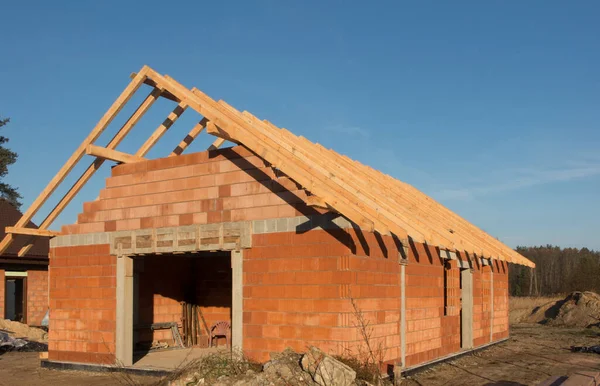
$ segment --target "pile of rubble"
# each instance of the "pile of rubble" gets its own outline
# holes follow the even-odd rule
[[[533,310],[529,316],[524,320],[525,322],[546,324],[551,326],[583,328],[588,327],[600,327],[600,295],[590,291],[581,292],[577,291],[571,293],[564,298],[554,302],[550,302]]]
[[[23,338],[29,341],[33,341],[37,342],[46,343],[48,340],[47,333],[44,329],[36,327],[29,326],[26,324],[6,319],[0,319],[0,330],[6,332],[10,335],[14,337]]]
[[[262,366],[262,372],[248,369],[242,374],[227,375],[223,374],[216,379],[211,379],[204,373],[191,369],[182,376],[169,382],[169,386],[189,386],[204,385],[227,386],[314,386],[346,386],[369,385],[366,381],[357,380],[355,371],[345,364],[326,354],[315,347],[310,347],[307,353],[299,354],[288,348],[281,353],[271,354],[271,360]]]

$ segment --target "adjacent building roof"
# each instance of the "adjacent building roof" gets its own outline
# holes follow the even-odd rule
[[[240,112],[222,100],[217,102],[196,88],[188,89],[169,76],[160,74],[145,65],[140,72],[132,75],[133,79],[85,140],[17,224],[17,228],[24,226],[85,153],[98,157],[43,222],[41,228],[45,230],[105,159],[127,162],[138,162],[188,107],[204,117],[169,156],[180,155],[203,129],[218,138],[211,147],[219,147],[227,140],[244,146],[293,179],[312,194],[310,205],[319,206],[338,212],[366,230],[392,235],[407,244],[409,239],[463,255],[491,258],[533,267],[533,263],[512,249],[408,184],[274,125],[266,120],[261,120],[246,111]],[[118,153],[115,148],[159,96],[175,101],[178,105],[135,154]],[[151,92],[105,148],[92,145],[114,117],[142,84],[152,86]],[[0,254],[10,242],[6,239],[0,243]]]
[[[5,237],[5,226],[12,226],[22,217],[22,213],[7,200],[0,198],[0,239]],[[33,242],[33,246],[24,257],[27,258],[48,258],[49,248],[49,243],[47,238],[36,238]],[[2,257],[15,257],[23,246],[32,238],[26,235],[17,235],[15,240],[5,252]],[[33,228],[37,228],[37,226],[30,221],[26,227]]]

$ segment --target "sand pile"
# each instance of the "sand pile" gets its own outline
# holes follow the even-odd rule
[[[42,329],[35,327],[31,327],[25,324],[17,322],[4,319],[0,319],[0,330],[7,332],[10,336],[18,338],[25,338],[26,340],[38,342],[47,342],[47,332]]]
[[[539,323],[553,326],[570,327],[578,327],[582,328],[589,327],[600,327],[600,295],[589,291],[584,292],[574,292],[570,294],[565,298],[554,302],[550,302],[534,309],[532,312],[524,321],[530,323]]]

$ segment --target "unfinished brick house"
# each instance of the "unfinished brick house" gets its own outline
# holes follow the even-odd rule
[[[11,245],[0,257],[0,318],[6,319],[37,326],[41,325],[43,319],[48,309],[48,262],[49,244],[47,238],[36,238],[32,247],[27,253],[19,255],[21,248],[30,241],[31,236],[19,235]],[[8,201],[0,198],[0,239],[5,237],[5,227],[15,224],[22,216],[18,209]],[[37,228],[31,221],[27,227]]]
[[[338,355],[356,351],[364,343],[356,327],[358,312],[371,324],[373,345],[382,347],[383,363],[404,370],[508,338],[508,262],[533,266],[530,261],[410,186],[348,158],[209,97],[145,66],[133,80],[9,235],[34,231],[24,225],[72,168],[86,154],[97,158],[57,207],[61,210],[104,160],[118,161],[97,200],[85,204],[76,224],[63,226],[60,232],[52,233],[44,223],[40,235],[52,234],[50,254],[50,311],[49,358],[45,365],[72,363],[136,366],[143,362],[138,351],[159,340],[177,345],[174,331],[152,329],[157,324],[179,323],[179,334],[190,335],[182,325],[183,303],[197,305],[208,327],[222,320],[231,324],[231,346],[262,362],[273,352],[289,347],[301,351],[311,344]],[[114,149],[158,97],[170,99],[178,105],[134,155],[119,152]],[[198,112],[202,119],[166,158],[149,160],[143,157],[188,107]],[[141,85],[151,86],[150,94],[104,148],[92,144]],[[218,138],[207,151],[183,155],[184,150],[204,130]],[[0,245],[0,253],[12,242],[7,236]],[[218,149],[226,140],[237,146]],[[192,329],[193,336],[206,333]]]

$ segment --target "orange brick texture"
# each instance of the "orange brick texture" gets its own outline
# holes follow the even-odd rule
[[[89,245],[87,246],[58,247],[51,249],[49,276],[50,288],[49,360],[91,363],[114,363],[116,318],[116,257],[109,254],[109,245]]]
[[[401,355],[400,325],[401,283],[398,249],[402,247],[392,238],[352,229],[335,228],[333,223],[324,230],[320,228],[291,232],[253,234],[251,248],[243,252],[243,346],[248,356],[260,361],[267,360],[270,352],[290,347],[300,351],[312,344],[334,354],[356,353],[365,347],[356,325],[358,321],[352,300],[369,325],[372,346],[381,347],[384,361],[397,364]],[[98,200],[85,204],[76,224],[64,226],[62,232],[76,234],[211,223],[321,215],[323,211],[307,207],[303,202],[307,195],[294,181],[267,167],[261,159],[242,147],[227,149],[115,166]],[[100,363],[113,361],[115,324],[115,257],[108,255],[108,245],[53,248],[56,258],[50,261],[51,327],[50,359]],[[406,271],[406,366],[419,364],[460,350],[460,306],[459,269],[453,261],[448,272],[447,308],[444,316],[444,267],[436,249],[416,244],[409,249]],[[140,274],[139,322],[177,321],[181,314],[180,300],[194,298],[201,304],[212,301],[204,310],[209,322],[230,318],[231,276],[217,276],[218,266],[194,267],[180,255],[145,258],[144,272]],[[474,267],[475,340],[477,345],[489,342],[489,329],[493,324],[495,341],[508,335],[506,266],[494,265],[494,319],[490,321],[490,267]],[[195,272],[196,284],[182,294],[182,284],[172,285],[174,277],[188,277]],[[139,332],[139,341],[169,337],[163,333],[148,336]]]
[[[493,275],[494,293],[494,318],[492,322],[493,328],[493,341],[497,340],[507,338],[509,333],[509,306],[508,302],[509,298],[508,291],[508,265],[504,262],[494,261],[493,267],[494,271]]]
[[[42,320],[48,309],[48,271],[44,270],[28,270],[27,283],[27,323],[30,325],[37,326],[41,325]]]

